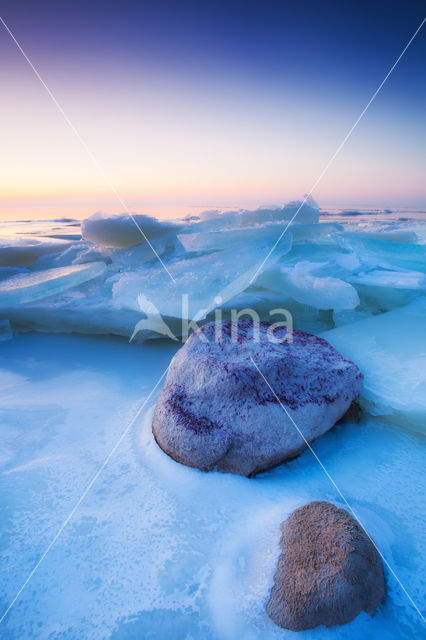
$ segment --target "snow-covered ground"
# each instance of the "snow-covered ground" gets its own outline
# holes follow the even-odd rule
[[[252,479],[216,473],[204,473],[180,465],[164,455],[153,439],[150,424],[156,393],[143,409],[3,621],[1,637],[13,639],[188,638],[249,639],[294,637],[293,633],[275,627],[264,611],[278,553],[279,524],[292,509],[314,499],[325,499],[343,505],[339,495],[310,452],[306,450],[298,459]],[[2,344],[0,361],[2,442],[1,465],[1,493],[2,499],[0,601],[6,609],[46,549],[166,367],[177,346],[157,341],[135,346],[116,339],[63,336],[24,335]],[[422,606],[425,531],[422,527],[426,499],[419,483],[426,470],[421,435],[365,414],[359,423],[343,423],[314,443],[314,449],[416,604]],[[423,622],[389,570],[385,570],[389,596],[373,618],[363,613],[346,627],[320,628],[300,635],[311,638],[420,638]]]
[[[385,570],[389,596],[373,617],[363,613],[346,626],[300,633],[302,638],[419,638],[424,628],[415,606],[425,609],[425,490],[424,426],[426,422],[426,220],[400,214],[356,212],[320,216],[314,202],[307,205],[259,272],[258,268],[296,210],[297,205],[246,212],[206,212],[197,218],[163,223],[141,216],[137,218],[175,283],[145,243],[139,245],[140,233],[127,215],[115,220],[99,214],[83,225],[71,220],[31,225],[12,233],[7,224],[0,228],[0,409],[2,444],[0,451],[1,512],[0,527],[0,604],[7,613],[0,625],[0,637],[13,640],[60,639],[255,640],[295,636],[275,626],[264,611],[278,555],[279,524],[294,508],[317,498],[344,506],[340,495],[309,450],[297,459],[252,479],[188,469],[167,457],[152,439],[151,416],[162,383],[151,393],[181,342],[163,338],[178,333],[183,317],[211,320],[219,307],[224,316],[232,309],[253,308],[266,320],[271,309],[284,308],[292,314],[294,326],[321,335],[358,364],[365,376],[360,423],[342,423],[314,443],[315,451],[390,565]]]

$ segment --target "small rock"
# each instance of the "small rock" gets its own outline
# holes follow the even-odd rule
[[[386,594],[382,562],[379,553],[365,532],[348,512],[327,502],[311,502],[293,512],[281,526],[281,552],[267,609],[267,613],[278,626],[295,631],[311,629],[319,625],[332,626],[349,622],[363,610],[371,612],[380,604]]]
[[[327,431],[342,417],[361,391],[363,378],[356,365],[342,356],[324,339],[296,330],[289,336],[284,327],[275,328],[272,341],[270,324],[263,322],[253,324],[249,318],[237,322],[208,323],[193,334],[173,358],[154,413],[153,430],[156,441],[165,452],[178,462],[207,471],[215,469],[249,476],[277,465],[296,456],[313,440]],[[267,385],[258,368],[272,387],[273,391]]]

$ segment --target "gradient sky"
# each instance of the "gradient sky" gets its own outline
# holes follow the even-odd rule
[[[193,206],[228,206],[276,203],[303,196],[311,187],[329,159],[426,14],[425,2],[302,1],[296,2],[179,1],[99,2],[36,2],[3,0],[1,7],[2,16],[131,211],[152,212],[154,206],[186,213]],[[4,28],[0,25],[1,139],[0,218],[50,216],[62,213],[87,215],[97,209],[123,210]],[[336,204],[393,207],[426,207],[426,81],[426,25],[418,36],[313,195],[322,206]]]

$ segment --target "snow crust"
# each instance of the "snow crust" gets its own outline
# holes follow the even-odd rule
[[[2,428],[0,463],[1,508],[0,531],[2,561],[0,595],[3,613],[128,425],[132,426],[2,623],[2,638],[118,640],[152,639],[269,640],[294,637],[294,633],[277,628],[264,612],[279,553],[280,523],[296,508],[313,500],[327,500],[344,508],[340,496],[308,449],[296,460],[251,479],[228,474],[206,473],[180,465],[164,454],[153,439],[151,426],[156,394],[141,408],[178,346],[171,342],[150,341],[140,346],[121,341],[80,336],[46,336],[34,334],[19,336],[2,344],[0,351],[0,416]],[[425,534],[422,519],[426,507],[424,491],[416,490],[425,462],[418,434],[362,413],[360,423],[349,422],[338,425],[314,443],[314,449],[416,604],[422,608]],[[302,634],[307,640],[421,638],[424,624],[391,573],[386,569],[388,596],[373,618],[364,613],[345,627],[320,628]]]

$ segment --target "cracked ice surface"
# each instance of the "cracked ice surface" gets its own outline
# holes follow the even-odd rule
[[[155,395],[143,410],[3,622],[2,636],[10,640],[134,639],[147,637],[157,640],[192,638],[215,640],[292,638],[294,634],[276,627],[264,612],[279,550],[280,522],[295,508],[311,500],[328,500],[344,507],[337,492],[309,451],[287,464],[252,479],[225,474],[205,473],[179,465],[163,453],[152,438],[151,421]],[[165,369],[177,346],[171,342],[151,341],[139,346],[112,339],[75,336],[32,335],[17,336],[3,345],[0,354],[0,397],[2,432],[0,476],[2,502],[0,600],[4,611]],[[425,536],[422,519],[426,505],[423,491],[414,491],[425,465],[419,435],[364,413],[360,423],[340,424],[314,444],[315,450],[415,602],[422,607],[422,571]],[[350,624],[329,629],[322,627],[302,634],[309,639],[349,638],[389,639],[421,637],[422,621],[391,574],[386,570],[388,596],[373,618],[363,612]]]

